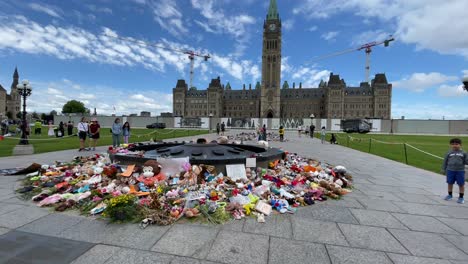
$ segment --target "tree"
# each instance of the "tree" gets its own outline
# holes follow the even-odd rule
[[[6,114],[6,116],[9,118],[7,119],[12,119],[13,117],[13,113],[10,111],[9,110]]]
[[[72,100],[70,101],[69,101],[64,105],[62,109],[62,113],[66,114],[71,113],[81,113],[83,114],[87,112],[87,109],[82,102],[76,100]]]
[[[16,114],[16,118],[21,119],[22,119],[22,112],[21,111]]]
[[[34,111],[32,114],[32,118],[34,119],[38,119],[39,117],[38,113]]]
[[[57,115],[57,111],[53,110],[50,112],[51,119],[52,118],[56,115]]]
[[[45,113],[42,113],[41,116],[41,120],[46,120],[47,116]]]

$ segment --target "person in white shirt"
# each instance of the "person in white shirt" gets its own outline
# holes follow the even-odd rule
[[[79,151],[83,151],[86,150],[85,147],[85,143],[86,139],[89,129],[88,124],[85,117],[82,117],[80,122],[78,123],[77,127],[78,131],[78,135],[80,143],[80,147]]]

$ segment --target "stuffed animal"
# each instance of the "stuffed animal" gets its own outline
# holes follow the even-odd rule
[[[149,178],[154,176],[153,167],[149,166],[144,166],[143,169],[143,175],[145,178]]]
[[[151,171],[155,174],[153,175],[158,175],[160,172],[162,168],[162,166],[155,160],[149,160],[145,162],[143,166],[146,167],[152,167],[153,170]]]

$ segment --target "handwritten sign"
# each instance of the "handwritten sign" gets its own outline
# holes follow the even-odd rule
[[[256,168],[256,158],[246,158],[246,167],[249,168]]]
[[[255,210],[268,216],[272,211],[272,206],[262,201],[258,201],[258,203],[256,205]]]
[[[228,178],[229,176],[233,181],[242,180],[247,180],[245,165],[243,164],[235,164],[231,165],[226,165],[226,170]]]

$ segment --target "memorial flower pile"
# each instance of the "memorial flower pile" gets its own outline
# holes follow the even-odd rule
[[[174,160],[170,171],[157,161],[149,160],[143,166],[129,165],[120,165],[112,162],[107,154],[78,157],[69,162],[57,162],[52,165],[42,164],[35,172],[28,174],[23,183],[23,187],[17,191],[41,207],[52,207],[58,211],[78,209],[84,214],[106,218],[113,222],[124,222],[141,221],[142,228],[150,224],[169,225],[182,218],[195,219],[216,224],[221,224],[232,219],[241,219],[245,217],[256,217],[259,222],[265,222],[271,214],[295,213],[301,206],[308,206],[331,199],[337,199],[351,191],[352,178],[343,166],[333,166],[292,153],[286,153],[285,158],[269,163],[268,168],[256,167],[246,167],[246,164],[239,164],[235,173],[219,173],[213,165],[195,165],[178,160]],[[129,150],[116,148],[108,151],[112,153],[125,153]]]

